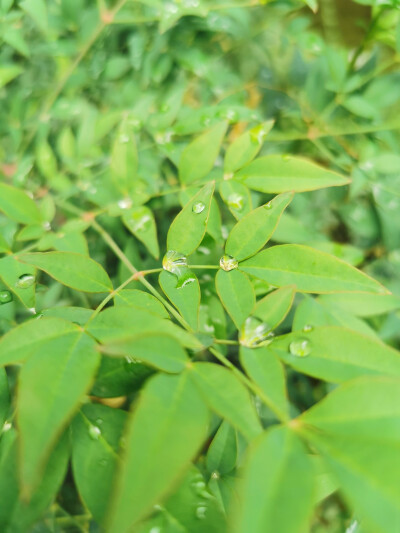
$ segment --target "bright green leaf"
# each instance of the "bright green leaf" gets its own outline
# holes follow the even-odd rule
[[[0,277],[11,292],[13,292],[25,306],[32,311],[34,311],[35,305],[36,275],[36,270],[33,266],[22,264],[18,261],[16,256],[6,256],[1,258],[0,259]]]
[[[23,191],[0,182],[0,210],[8,217],[18,222],[25,224],[36,224],[41,223],[41,214],[35,202]]]
[[[221,269],[217,272],[215,280],[218,295],[226,310],[231,317],[237,327],[240,328],[246,319],[250,314],[255,304],[255,295],[253,287],[246,274],[236,269],[229,271],[225,271]]]
[[[143,291],[135,289],[124,289],[115,294],[114,299],[116,306],[132,306],[156,314],[163,318],[169,318],[169,315],[162,303],[152,295]]]
[[[160,274],[159,279],[159,283],[162,289],[169,299],[175,306],[182,316],[196,332],[198,329],[199,314],[200,302],[200,287],[197,277],[193,274],[190,282],[177,287],[177,279],[175,275],[164,270]]]
[[[263,298],[259,300],[253,309],[251,314],[270,326],[273,331],[285,318],[292,306],[296,290],[296,286],[286,286],[269,293]]]

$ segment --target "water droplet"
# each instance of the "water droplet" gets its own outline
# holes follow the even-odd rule
[[[207,126],[210,124],[211,120],[209,116],[205,115],[204,115],[201,117],[201,121],[202,125]]]
[[[263,144],[268,132],[262,124],[260,124],[250,130],[250,137],[251,141],[259,145]]]
[[[173,250],[169,250],[165,255],[162,262],[163,269],[173,273],[179,277],[182,270],[187,267],[187,258],[182,254],[178,252]]]
[[[220,478],[220,475],[218,471],[214,471],[213,473],[212,471],[211,478],[212,479],[214,479],[215,480]]]
[[[202,246],[201,245],[198,249],[198,252],[202,253],[204,255],[209,255],[211,254],[211,250],[209,248]]]
[[[156,526],[154,527],[152,527],[149,531],[149,533],[161,533],[161,528],[160,528]],[[155,505],[154,507],[156,507]]]
[[[173,132],[169,131],[164,131],[166,132],[159,132],[155,134],[155,140],[157,144],[164,145],[169,143],[170,142],[171,142]]]
[[[90,438],[94,440],[98,440],[101,435],[101,431],[99,427],[92,425],[89,428],[89,434]]]
[[[309,324],[305,324],[307,325],[304,325],[303,330],[305,332],[311,332],[313,330],[313,326]]]
[[[118,139],[121,144],[125,144],[129,142],[130,138],[129,135],[125,134],[121,134]]]
[[[152,219],[151,214],[146,206],[135,210],[130,213],[130,217],[129,224],[131,227],[133,232],[144,232],[149,230],[151,226]]]
[[[236,210],[240,211],[242,210],[244,206],[245,200],[244,196],[238,193],[233,193],[228,196],[227,202],[229,207]]]
[[[199,200],[192,205],[192,212],[196,214],[199,214],[204,211],[205,207],[205,204]]]
[[[222,118],[226,119],[230,122],[236,122],[238,119],[238,112],[233,109],[227,109],[225,110],[221,110],[218,114],[219,117]]]
[[[196,276],[190,271],[191,270],[187,268],[183,270],[178,277],[178,282],[176,286],[177,289],[180,289],[196,281]]]
[[[2,432],[6,432],[10,430],[12,428],[12,424],[10,422],[6,421],[3,426],[2,431]]]
[[[99,464],[103,467],[107,466],[108,462],[106,459],[101,459],[99,462]]]
[[[220,267],[225,271],[230,271],[237,268],[238,266],[238,261],[234,257],[227,255],[225,255],[221,257],[220,262]]]
[[[203,505],[199,505],[196,509],[196,517],[199,519],[204,519],[207,511],[207,507]]]
[[[271,328],[269,325],[263,322],[259,319],[255,317],[250,317],[246,319],[246,320],[240,331],[239,340],[240,344],[247,347],[253,347],[257,346],[268,339]]]
[[[225,173],[223,176],[223,178],[226,182],[227,181],[233,178],[234,174],[235,173],[229,172],[231,173]]]
[[[12,293],[10,291],[6,290],[2,290],[1,292],[0,290],[0,305],[8,303],[12,301],[13,299]]]
[[[125,198],[118,201],[118,207],[122,209],[127,209],[131,207],[132,206],[132,202],[130,198]]]
[[[28,311],[32,314],[36,314],[36,308],[32,307],[33,308],[28,308]]]
[[[304,357],[309,356],[312,350],[311,342],[306,338],[298,338],[290,343],[289,348],[290,353],[295,356],[298,357]]]
[[[18,279],[15,285],[17,288],[21,289],[25,289],[30,287],[34,284],[35,280],[35,277],[31,274],[22,274]]]
[[[103,424],[103,419],[99,418],[97,419],[96,420],[96,424],[99,426]]]
[[[268,203],[264,205],[264,207],[267,211],[268,210],[272,209],[273,205],[272,206],[272,201],[269,201]]]
[[[42,226],[43,226],[43,228],[47,231],[51,230],[51,226],[49,222],[47,221],[45,222],[44,222]]]

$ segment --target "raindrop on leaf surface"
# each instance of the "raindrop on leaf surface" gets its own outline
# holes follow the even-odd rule
[[[162,262],[163,268],[168,271],[177,275],[180,269],[187,267],[187,260],[186,256],[178,252],[173,250],[169,250],[165,255]]]
[[[199,201],[197,202],[195,202],[192,207],[192,212],[196,214],[199,214],[204,211],[205,207],[205,205],[203,202]]]
[[[254,347],[258,345],[267,340],[270,335],[271,327],[267,324],[263,322],[259,319],[255,317],[250,317],[246,319],[246,320],[240,331],[239,342],[244,346],[250,347]]]
[[[10,291],[6,290],[2,290],[1,292],[0,290],[0,305],[3,304],[5,304],[11,302],[13,299],[12,293]]]
[[[306,338],[298,338],[290,343],[289,348],[290,353],[295,356],[298,357],[305,357],[311,354],[312,348],[311,342]]]
[[[236,210],[240,211],[243,209],[245,200],[243,196],[237,193],[233,193],[228,197],[227,202],[229,207]]]
[[[307,325],[304,325],[303,330],[305,332],[309,332],[313,330],[313,326],[309,324],[305,324]]]
[[[272,209],[272,203],[271,201],[266,204],[264,206],[265,209],[268,210]]]
[[[30,287],[34,284],[35,280],[35,277],[31,274],[22,274],[18,279],[16,283],[16,287],[20,289],[25,289]]]
[[[94,440],[98,440],[101,435],[101,431],[99,427],[92,425],[89,428],[89,434],[90,438]]]
[[[220,262],[220,267],[225,271],[230,271],[236,269],[238,266],[238,260],[233,257],[228,255],[225,255],[221,257]]]

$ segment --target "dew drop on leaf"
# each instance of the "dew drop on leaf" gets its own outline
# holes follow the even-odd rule
[[[239,342],[244,346],[249,347],[253,347],[257,346],[263,342],[267,340],[270,335],[271,327],[267,324],[263,322],[259,319],[255,317],[248,317],[244,323],[240,331],[239,338]]]
[[[6,290],[2,290],[1,292],[0,290],[0,305],[3,304],[5,304],[11,302],[13,299],[12,293],[10,291]]]
[[[99,427],[92,425],[89,428],[89,434],[90,438],[94,440],[98,440],[101,435],[101,431]]]
[[[238,260],[233,257],[228,255],[225,255],[221,257],[220,262],[220,267],[225,271],[230,271],[237,268],[238,266]]]
[[[290,353],[295,356],[298,357],[304,357],[309,356],[312,350],[311,342],[306,338],[298,338],[290,343],[289,348]]]
[[[131,207],[132,206],[132,202],[130,198],[125,198],[118,201],[118,207],[121,209],[127,209]]]
[[[187,267],[187,260],[186,256],[178,252],[173,250],[168,250],[163,259],[162,264],[164,270],[168,271],[177,275],[180,269]]]
[[[262,124],[260,124],[250,130],[250,140],[256,144],[261,145],[264,141],[266,137],[268,132]]]
[[[205,208],[205,204],[203,202],[199,201],[198,201],[194,203],[192,207],[192,212],[196,214],[199,214],[203,212]]]
[[[271,201],[266,204],[264,206],[265,209],[268,210],[272,209],[272,203]]]
[[[240,211],[242,210],[244,206],[245,200],[243,196],[237,193],[233,193],[231,194],[230,194],[227,200],[228,206],[233,209]]]
[[[35,280],[35,277],[31,274],[22,274],[18,279],[15,286],[20,289],[25,289],[30,287],[34,284]]]
[[[311,332],[313,330],[313,326],[309,324],[305,324],[307,325],[304,325],[303,330],[305,332]]]
[[[177,289],[180,289],[186,286],[191,283],[195,282],[196,278],[194,274],[189,270],[191,269],[186,268],[183,272],[182,271],[178,277],[178,282],[176,286]]]
[[[204,519],[207,511],[207,507],[203,505],[199,505],[196,509],[196,513],[195,513],[197,518],[200,519]]]

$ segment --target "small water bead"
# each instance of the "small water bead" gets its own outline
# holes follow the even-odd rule
[[[255,143],[260,145],[263,144],[268,132],[263,125],[260,125],[255,127],[250,130],[250,137],[251,141]]]
[[[257,346],[263,342],[267,340],[270,335],[271,327],[267,324],[263,322],[259,319],[255,317],[250,317],[246,319],[246,320],[240,331],[239,340],[240,344],[247,347],[253,347]]]
[[[99,418],[97,419],[96,420],[96,424],[99,426],[103,424],[103,419]]]
[[[12,293],[10,291],[6,290],[2,290],[1,292],[0,290],[0,305],[8,303],[12,301],[13,299]]]
[[[127,209],[131,207],[132,205],[132,200],[129,198],[125,198],[118,201],[118,207],[122,209]]]
[[[185,268],[178,276],[178,282],[176,286],[177,289],[181,289],[190,284],[196,281],[196,276],[187,268]]]
[[[238,260],[233,257],[229,255],[225,255],[221,257],[220,262],[220,267],[225,271],[230,271],[237,268],[238,266]]]
[[[203,505],[199,505],[196,509],[196,517],[201,520],[205,518],[207,510],[207,507]]]
[[[160,528],[156,526],[154,527],[152,527],[149,531],[149,533],[161,533],[161,528]]]
[[[227,202],[229,207],[236,210],[240,211],[242,210],[244,206],[245,200],[244,196],[238,193],[233,193],[228,196]]]
[[[220,478],[220,475],[218,471],[214,471],[213,473],[212,471],[211,478],[212,479],[216,480]]]
[[[177,273],[183,268],[187,267],[187,260],[186,256],[178,252],[173,250],[169,250],[163,258],[162,263],[163,269],[172,273]]]
[[[129,135],[125,134],[121,134],[118,139],[121,144],[125,144],[129,142],[130,138]]]
[[[199,214],[203,212],[205,208],[205,204],[203,202],[199,201],[198,201],[194,203],[192,207],[192,212],[196,214]]]
[[[236,110],[232,109],[229,109],[225,110],[221,110],[218,114],[219,117],[222,118],[226,119],[230,122],[236,122],[238,119],[238,114]]]
[[[151,215],[147,208],[142,208],[144,209],[139,209],[131,213],[131,220],[132,230],[135,232],[142,232],[146,231],[150,228],[152,219]]]
[[[313,326],[309,324],[305,324],[307,325],[304,325],[303,330],[305,332],[311,332],[313,330]]]
[[[290,343],[289,348],[290,353],[295,356],[298,357],[305,357],[311,354],[312,348],[311,342],[306,338],[298,338]]]
[[[94,440],[98,440],[101,435],[101,431],[99,427],[92,425],[89,428],[89,434],[90,438]]]
[[[22,274],[18,279],[16,283],[16,287],[20,289],[25,289],[30,287],[34,284],[35,280],[35,276],[31,274]]]
[[[10,422],[6,421],[3,426],[2,431],[3,433],[8,431],[12,428],[12,424]]]
[[[273,205],[272,206],[272,201],[269,201],[268,203],[264,205],[264,207],[267,211],[268,210],[272,209]]]

